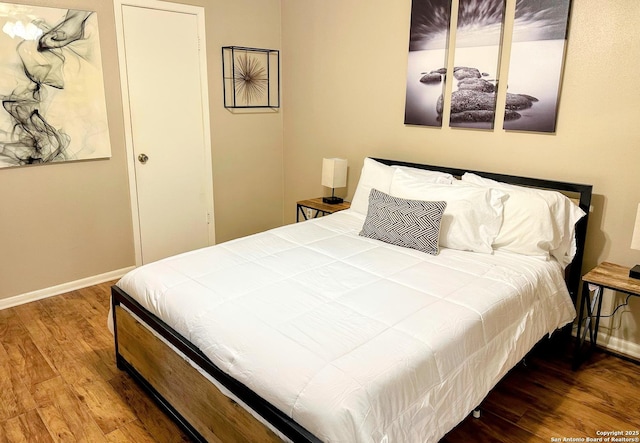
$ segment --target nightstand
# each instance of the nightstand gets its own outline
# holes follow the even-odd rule
[[[640,280],[629,277],[629,268],[611,263],[603,262],[582,277],[583,285],[581,305],[578,319],[577,336],[577,341],[574,358],[574,369],[577,369],[584,359],[582,352],[587,333],[589,333],[590,343],[589,352],[596,346],[602,304],[603,290],[607,289],[635,296],[640,296]],[[583,320],[586,324],[582,327]],[[594,316],[594,308],[597,310]],[[595,324],[592,323],[595,318]]]
[[[350,208],[350,202],[344,202],[337,204],[327,204],[323,202],[322,198],[314,198],[312,199],[302,200],[297,202],[297,207],[296,222],[300,222],[300,215],[302,215],[304,221],[305,220],[309,219],[305,210],[305,209],[309,209],[312,211],[311,218],[315,218]]]

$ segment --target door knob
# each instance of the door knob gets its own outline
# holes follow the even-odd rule
[[[145,164],[149,159],[149,157],[145,154],[143,153],[138,156],[139,163]]]

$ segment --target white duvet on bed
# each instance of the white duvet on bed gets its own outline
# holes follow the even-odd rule
[[[202,350],[215,364],[286,413],[325,442],[436,442],[479,404],[496,382],[543,336],[571,321],[576,314],[557,262],[507,253],[484,254],[443,249],[437,257],[358,236],[365,217],[348,210],[325,217],[284,227],[162,260],[131,271],[116,284]]]

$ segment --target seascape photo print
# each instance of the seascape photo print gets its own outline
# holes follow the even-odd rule
[[[516,4],[515,18],[509,68],[504,129],[537,132],[555,132],[556,126],[558,102],[563,68],[570,6],[570,0],[518,0]]]
[[[412,4],[409,49],[408,57],[405,114],[405,124],[438,127],[442,127],[442,115],[437,110],[438,102],[444,92],[446,75],[447,55],[451,14],[451,0],[413,0]]]
[[[450,126],[479,129],[493,129],[494,125],[498,85],[498,81],[505,8],[505,0],[459,0],[457,28],[455,38],[455,48],[453,78],[454,83],[451,98],[451,107]],[[437,107],[441,112],[442,104]]]

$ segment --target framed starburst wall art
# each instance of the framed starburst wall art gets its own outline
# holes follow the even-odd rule
[[[279,50],[251,48],[235,46],[222,47],[224,90],[224,108],[280,108],[279,92],[280,86]]]

